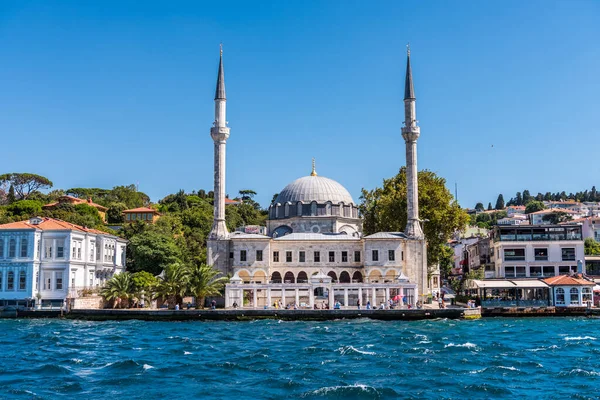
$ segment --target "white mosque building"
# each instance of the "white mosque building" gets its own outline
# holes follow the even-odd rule
[[[232,276],[225,292],[225,307],[231,307],[235,304],[241,307],[263,308],[279,302],[309,308],[327,306],[332,308],[335,302],[347,307],[370,303],[375,306],[393,299],[405,305],[414,305],[426,295],[439,288],[439,271],[428,275],[426,244],[418,214],[418,195],[416,153],[416,142],[420,133],[416,120],[415,101],[409,51],[407,61],[405,92],[405,120],[402,132],[406,145],[408,194],[408,222],[405,232],[381,232],[366,236],[362,235],[362,223],[356,203],[350,194],[340,183],[317,174],[314,163],[310,175],[300,178],[284,187],[269,209],[266,235],[240,232],[228,233],[225,223],[225,152],[230,129],[227,125],[223,59],[221,51],[215,99],[215,121],[210,133],[214,141],[215,197],[214,223],[208,240],[208,263],[223,273]]]

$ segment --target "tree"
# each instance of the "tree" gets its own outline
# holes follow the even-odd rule
[[[572,220],[572,216],[567,214],[567,213],[560,211],[556,211],[558,212],[552,212],[547,214],[543,216],[542,220],[547,222],[551,224],[558,224],[564,222],[566,222]]]
[[[534,199],[531,195],[528,189],[523,191],[522,200],[522,205],[527,205],[530,201]]]
[[[446,181],[431,171],[418,171],[420,217],[429,221],[424,223],[423,227],[428,246],[428,266],[436,265],[442,254],[442,248],[455,231],[464,229],[470,217],[460,207],[446,187]],[[383,187],[368,191],[363,189],[359,209],[364,217],[363,228],[365,235],[382,231],[395,232],[404,230],[407,222],[407,199],[406,168],[402,167],[397,175],[383,181]]]
[[[489,202],[488,205],[487,210],[489,211],[493,210],[493,208],[491,204],[491,202]]]
[[[454,250],[446,245],[441,248],[439,263],[440,266],[441,278],[446,280],[451,273],[451,270],[454,266]]]
[[[499,195],[496,202],[495,209],[498,210],[502,210],[505,208],[505,204],[504,199],[502,194],[499,194]],[[522,204],[518,204],[516,205],[520,205]]]
[[[189,292],[196,298],[196,308],[203,308],[207,296],[218,296],[230,278],[223,276],[219,276],[221,273],[210,266],[200,263],[190,265],[188,270],[189,276]]]
[[[10,204],[14,203],[16,200],[14,185],[12,184],[11,183],[7,196],[7,203]]]
[[[18,197],[18,199],[23,200],[27,199],[31,193],[43,189],[51,188],[54,184],[47,178],[39,175],[28,173],[9,173],[0,175],[0,183],[8,183],[12,186]]]
[[[157,275],[168,266],[177,263],[181,261],[181,250],[172,236],[161,233],[151,230],[133,236],[130,240],[130,243],[127,249],[130,260],[128,260],[129,270],[133,272],[144,271]]]
[[[590,237],[591,238],[586,238],[584,242],[584,247],[585,255],[600,255],[600,243],[599,243],[592,238]]]
[[[149,272],[145,271],[141,271],[133,274],[132,275],[133,290],[135,298],[141,301],[145,299],[149,299],[153,297],[153,291],[158,282],[157,278]]]
[[[249,189],[244,189],[246,190],[241,190],[240,189],[239,194],[242,200],[244,200],[244,201],[253,199],[254,197],[257,193],[253,190]]]
[[[475,210],[478,211],[484,211],[484,207],[483,203],[479,202],[475,205]]]
[[[544,210],[545,208],[544,204],[540,201],[533,200],[528,203],[525,209],[525,213],[528,214],[539,211]]]
[[[113,203],[108,207],[107,214],[107,222],[110,224],[117,224],[125,222],[125,218],[122,212],[127,209],[126,204],[122,203]]]
[[[42,210],[40,202],[32,200],[22,200],[11,203],[7,208],[7,211],[13,215],[18,217],[27,218],[39,215]]]
[[[133,282],[130,273],[126,272],[114,275],[111,279],[107,281],[105,285],[101,291],[101,295],[108,301],[113,302],[113,308],[127,306],[129,300],[132,296],[133,288]]]
[[[173,263],[165,268],[162,274],[158,278],[158,283],[156,287],[156,295],[166,300],[171,307],[178,303],[181,306],[183,296],[185,296],[187,290],[189,279],[189,275],[187,269],[180,263]]]

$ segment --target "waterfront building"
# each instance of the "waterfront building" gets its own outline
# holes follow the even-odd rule
[[[296,304],[301,307],[331,306],[338,301],[344,306],[366,305],[368,301],[374,306],[391,299],[402,300],[414,306],[420,297],[439,289],[439,269],[428,275],[426,245],[418,212],[418,197],[416,143],[420,133],[416,118],[415,98],[409,52],[405,80],[405,119],[402,133],[405,143],[408,188],[407,209],[408,222],[404,232],[381,232],[366,236],[362,234],[362,223],[356,203],[347,190],[338,181],[318,175],[314,162],[311,173],[285,186],[269,208],[266,232],[258,230],[229,233],[225,225],[225,152],[230,130],[227,126],[223,57],[221,51],[215,97],[215,120],[211,129],[211,136],[214,142],[214,192],[215,202],[214,221],[207,243],[207,262],[224,274],[233,275],[225,290],[225,306],[229,307],[236,303],[240,306],[267,307],[275,303]]]
[[[0,225],[0,305],[18,305],[31,306],[35,303],[42,306],[62,305],[65,299],[76,296],[79,289],[94,289],[99,287],[114,274],[125,270],[126,241],[108,233],[72,224],[61,220],[50,218],[35,217],[28,220]]]
[[[492,278],[502,278],[549,277],[564,274],[572,274],[578,271],[578,263],[582,264],[581,272],[585,272],[584,244],[581,225],[575,224],[563,224],[560,225],[495,226],[492,235],[492,246],[491,261],[494,265]]]
[[[86,199],[81,199],[73,196],[65,195],[58,198],[56,202],[50,203],[41,207],[44,209],[55,209],[61,205],[68,204],[75,206],[81,204],[85,204],[94,208],[98,211],[103,222],[106,223],[106,213],[108,208],[93,202],[91,196]]]
[[[154,223],[159,218],[161,214],[157,210],[147,207],[141,207],[133,209],[125,210],[123,212],[126,224],[135,221],[142,221],[148,223]]]

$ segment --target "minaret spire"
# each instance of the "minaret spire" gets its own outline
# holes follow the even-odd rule
[[[418,180],[417,157],[417,140],[420,135],[420,129],[417,125],[416,114],[416,99],[414,93],[412,74],[410,60],[410,47],[407,45],[407,60],[404,101],[405,105],[405,116],[404,127],[402,127],[402,135],[405,141],[406,151],[407,198],[407,225],[405,231],[406,235],[413,238],[423,238],[423,233],[419,217],[418,196]]]
[[[224,78],[223,55],[223,48],[221,42],[220,47],[220,58],[218,72],[217,82],[215,94],[215,100],[221,99],[226,101],[225,86]]]
[[[230,129],[227,125],[226,112],[226,102],[224,76],[223,57],[222,44],[220,50],[220,56],[216,90],[214,102],[215,102],[215,118],[210,133],[214,143],[214,218],[212,228],[209,234],[207,246],[207,263],[224,274],[229,273],[229,233],[225,221],[225,183],[226,161],[226,142],[230,135]]]

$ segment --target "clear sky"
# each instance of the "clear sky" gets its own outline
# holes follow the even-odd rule
[[[220,41],[224,44],[225,73],[231,134],[227,147],[227,191],[232,197],[241,189],[254,188],[263,207],[288,183],[310,173],[312,156],[317,160],[317,173],[341,182],[358,202],[361,188],[373,188],[396,173],[406,161],[401,133],[406,42],[410,42],[421,137],[418,143],[419,169],[431,169],[444,178],[452,192],[457,181],[460,204],[472,208],[477,201],[494,203],[499,192],[508,200],[517,191],[578,191],[599,184],[600,115],[600,1],[271,1],[7,1],[0,2],[0,172],[33,172],[49,177],[57,187],[110,187],[135,183],[155,201],[178,190],[213,189],[213,147],[209,132],[213,119],[213,102]]]

